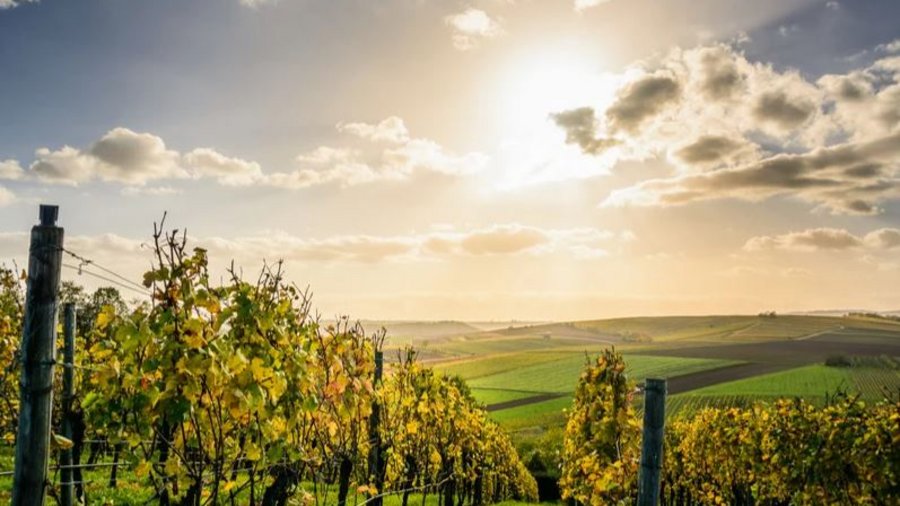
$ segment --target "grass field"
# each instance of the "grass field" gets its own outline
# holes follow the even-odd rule
[[[471,388],[473,396],[480,402],[486,405],[491,405],[519,399],[524,399],[541,393],[539,392],[522,391],[505,389],[483,388]]]
[[[671,416],[689,413],[700,408],[714,406],[745,406],[757,401],[773,401],[779,398],[802,398],[816,404],[823,404],[828,397],[840,392],[850,395],[859,395],[864,401],[875,402],[900,393],[900,371],[889,367],[856,366],[852,367],[831,367],[819,364],[784,371],[716,385],[673,396],[668,400],[667,413]]]
[[[799,338],[830,330],[840,330],[847,327],[855,327],[867,330],[885,330],[895,333],[900,329],[900,325],[893,321],[870,318],[853,318],[826,316],[782,315],[774,318],[738,315],[734,316],[662,317],[642,317],[576,322],[576,327],[598,332],[623,335],[633,334],[649,337],[655,342],[677,341],[686,340],[704,342],[731,342],[791,339]]]
[[[586,364],[586,356],[582,353],[568,356],[557,360],[535,364],[468,381],[469,385],[475,388],[513,389],[540,392],[573,393],[578,379]],[[687,359],[675,357],[658,357],[646,355],[626,355],[627,371],[634,380],[641,380],[649,376],[660,377],[669,377],[734,364],[736,361],[708,359]]]
[[[512,430],[558,425],[563,422],[562,409],[571,404],[571,397],[588,355],[613,345],[625,353],[630,376],[637,381],[649,376],[673,378],[669,413],[678,412],[682,406],[743,405],[756,399],[773,400],[782,397],[803,397],[818,403],[826,394],[841,390],[860,393],[867,400],[900,393],[900,323],[880,318],[799,315],[780,315],[776,317],[744,316],[655,317],[626,318],[537,325],[499,329],[429,341],[425,345],[434,356],[451,357],[432,363],[437,369],[466,378],[475,396],[486,405],[500,405],[490,415]],[[832,355],[848,355],[856,366],[848,369],[826,367],[821,364]],[[548,400],[547,393],[561,395]]]
[[[852,368],[829,367],[824,365],[811,365],[790,370],[732,382],[724,383],[696,390],[685,395],[713,395],[775,396],[780,395],[790,397],[821,397],[839,391],[857,391]]]
[[[574,355],[579,355],[583,358],[585,354],[571,351],[557,350],[548,351],[529,351],[513,353],[498,354],[458,360],[435,364],[434,368],[451,375],[457,375],[467,380],[472,380],[483,377],[528,367],[547,362],[552,362],[570,357]]]
[[[565,419],[563,410],[572,407],[572,395],[566,395],[559,398],[543,402],[516,407],[491,413],[492,418],[499,422],[506,430],[514,431],[537,428],[542,430],[549,427],[559,426],[563,424]]]

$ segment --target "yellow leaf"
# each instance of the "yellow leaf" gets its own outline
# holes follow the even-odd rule
[[[63,450],[67,450],[73,448],[74,444],[71,440],[63,436],[53,433],[51,440],[51,446]]]
[[[142,462],[136,466],[134,471],[136,476],[140,478],[146,477],[149,473],[150,469],[150,464],[147,462]]]
[[[252,442],[248,442],[245,448],[245,454],[247,459],[251,461],[256,461],[260,460],[261,456],[262,456],[260,448]]]

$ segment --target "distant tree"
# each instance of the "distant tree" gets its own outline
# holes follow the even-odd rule
[[[124,314],[127,310],[127,305],[117,288],[111,287],[101,287],[89,294],[82,286],[70,281],[64,281],[60,288],[60,299],[62,303],[75,303],[77,308],[76,331],[78,338],[84,340],[79,346],[90,347],[92,330],[97,317],[106,306],[111,306],[116,314]]]

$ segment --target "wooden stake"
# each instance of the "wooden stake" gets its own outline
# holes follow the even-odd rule
[[[56,225],[58,206],[40,205],[40,224],[32,228],[29,254],[25,317],[21,353],[22,373],[20,387],[20,410],[18,424],[12,506],[43,506],[45,501],[49,458],[53,376],[56,353],[55,346],[60,276],[64,230]]]

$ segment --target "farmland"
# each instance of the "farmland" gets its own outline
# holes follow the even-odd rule
[[[588,357],[612,345],[624,353],[630,378],[639,381],[646,377],[667,377],[669,385],[669,414],[687,413],[704,406],[743,406],[757,400],[772,400],[782,397],[800,397],[819,404],[839,390],[871,402],[897,393],[900,388],[900,323],[887,319],[868,317],[781,315],[765,316],[645,317],[515,326],[424,340],[413,340],[413,344],[423,344],[436,369],[465,378],[474,396],[488,407],[492,417],[510,430],[537,433],[563,423],[563,410],[571,404],[571,394]],[[831,367],[823,365],[830,357],[850,357],[852,367]]]

